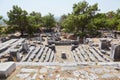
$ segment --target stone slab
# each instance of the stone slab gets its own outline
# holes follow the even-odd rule
[[[29,73],[33,72],[37,72],[37,70],[35,69],[23,68],[22,67],[21,72],[24,72]]]
[[[23,79],[27,78],[30,74],[28,73],[20,73],[22,74],[17,74],[16,76]]]
[[[16,64],[13,62],[7,62],[5,63],[0,63],[0,78],[7,78],[16,68]]]

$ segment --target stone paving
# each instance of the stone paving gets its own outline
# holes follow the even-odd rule
[[[16,72],[15,70],[10,76],[9,76],[7,80],[120,80],[120,70],[115,69],[113,66],[104,66],[96,65],[86,66],[83,65],[79,66],[17,66]]]

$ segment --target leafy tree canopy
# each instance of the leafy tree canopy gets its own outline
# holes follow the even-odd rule
[[[0,21],[2,18],[2,16],[0,16]]]
[[[55,23],[56,23],[54,16],[54,14],[53,16],[50,12],[49,14],[43,17],[43,24],[45,28],[50,29],[54,27],[55,27]]]
[[[77,3],[79,4],[74,4],[73,7],[73,12],[67,16],[67,18],[63,21],[62,25],[66,31],[72,32],[76,35],[80,34],[81,35],[82,35],[88,32],[89,26],[89,25],[93,24],[93,18],[98,10],[98,4],[90,5],[85,1],[81,2]]]
[[[26,28],[25,28],[27,24],[27,13],[28,15],[27,11],[23,10],[19,7],[15,5],[15,6],[12,7],[14,8],[7,13],[9,20],[7,23],[10,25],[15,25],[19,28],[17,28],[19,32],[20,30],[21,34],[22,36],[23,34],[24,33]]]

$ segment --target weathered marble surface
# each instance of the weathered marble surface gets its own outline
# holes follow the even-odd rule
[[[8,62],[4,63],[0,63],[0,79],[3,78],[7,78],[16,68],[16,64],[13,62]]]

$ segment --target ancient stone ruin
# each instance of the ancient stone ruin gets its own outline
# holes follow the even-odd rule
[[[111,53],[110,57],[115,61],[119,61],[120,59],[120,44],[113,44],[111,48]]]

